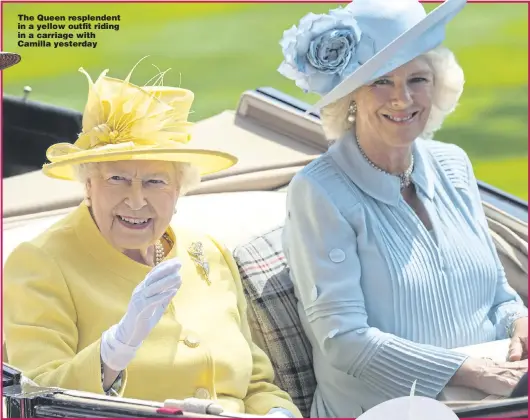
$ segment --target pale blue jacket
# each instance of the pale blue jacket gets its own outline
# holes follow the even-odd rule
[[[414,145],[415,166],[412,177],[419,197],[430,215],[434,231],[428,231],[401,196],[399,180],[370,166],[361,155],[353,136],[348,134],[295,176],[289,187],[283,244],[299,304],[299,313],[304,328],[313,346],[314,366],[318,385],[312,408],[312,417],[357,417],[364,411],[388,399],[409,395],[413,382],[417,379],[416,394],[435,398],[467,357],[449,349],[505,338],[508,326],[518,317],[527,315],[527,309],[507,281],[488,229],[471,163],[463,150],[454,145],[418,139]]]

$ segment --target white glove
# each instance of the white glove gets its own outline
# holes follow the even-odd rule
[[[269,412],[263,417],[276,418],[294,418],[295,416],[288,410],[283,408],[277,407],[270,409]]]
[[[114,325],[103,333],[101,343],[101,359],[111,369],[119,372],[125,369],[135,355],[137,350],[161,318],[168,305],[177,292],[181,285],[181,278],[179,272],[182,264],[178,259],[174,258],[163,262],[152,269],[141,283],[134,290],[127,311],[119,323]]]

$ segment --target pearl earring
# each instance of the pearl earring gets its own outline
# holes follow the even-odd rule
[[[89,197],[86,197],[84,200],[84,204],[88,207],[92,206],[91,205],[91,201]]]
[[[354,123],[355,122],[357,109],[357,105],[355,101],[352,101],[349,106],[348,111],[347,121],[350,123]]]

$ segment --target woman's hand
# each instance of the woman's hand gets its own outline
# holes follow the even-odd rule
[[[528,361],[522,361],[497,363],[490,359],[475,359],[469,358],[464,363],[451,380],[450,385],[462,386],[477,389],[489,395],[496,395],[509,397],[515,387],[524,374],[528,371]]]
[[[475,388],[480,390],[490,395],[498,395],[506,397],[509,397],[515,387],[523,376],[528,370],[528,365],[526,361],[521,361],[509,362],[497,364],[490,361],[489,365],[479,371],[477,384]]]
[[[524,317],[516,320],[513,325],[511,342],[509,347],[508,356],[508,361],[518,361],[528,359],[528,317]]]
[[[106,366],[115,371],[122,371],[127,366],[134,356],[138,348],[161,318],[165,310],[181,285],[180,269],[182,264],[175,258],[163,262],[152,269],[145,278],[134,290],[126,313],[119,323],[103,333],[101,344],[101,357]]]

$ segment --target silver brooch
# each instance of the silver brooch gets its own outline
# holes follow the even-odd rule
[[[203,244],[200,242],[193,242],[188,249],[188,253],[190,254],[191,258],[198,267],[199,268],[204,279],[208,285],[212,285],[209,279],[209,264],[205,261],[203,248]]]

